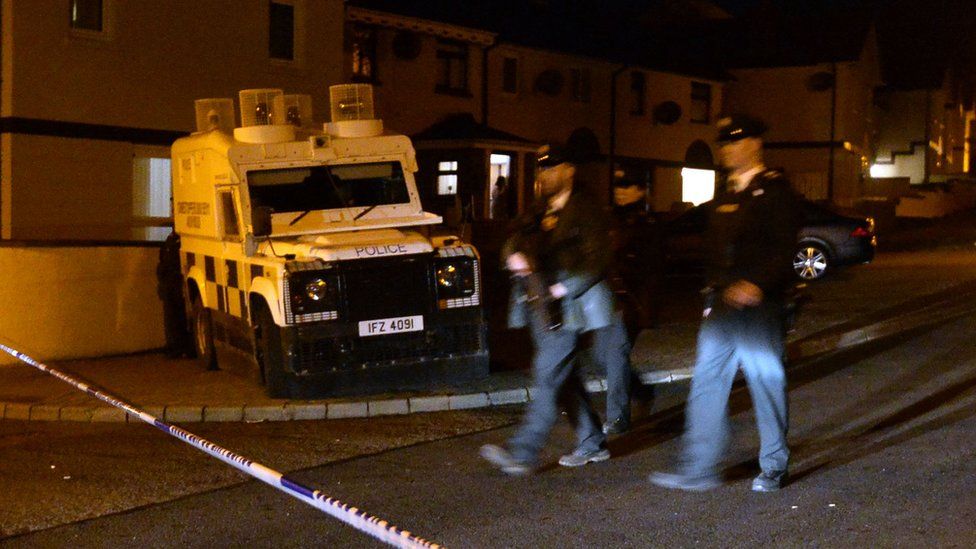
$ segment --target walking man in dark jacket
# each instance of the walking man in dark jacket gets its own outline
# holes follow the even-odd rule
[[[760,439],[760,474],[752,481],[752,491],[767,492],[778,490],[786,481],[789,452],[786,439],[788,423],[786,380],[782,359],[784,348],[783,320],[784,296],[792,281],[791,259],[801,218],[798,199],[783,174],[766,169],[763,163],[761,136],[766,129],[760,120],[745,116],[735,116],[719,121],[720,159],[729,172],[729,188],[711,203],[706,238],[709,262],[706,274],[711,293],[699,332],[696,362],[687,404],[683,452],[678,471],[671,473],[655,472],[648,480],[666,488],[701,491],[718,486],[721,481],[718,466],[727,442],[727,404],[736,370],[741,367],[753,400]]]
[[[514,281],[509,313],[509,327],[529,327],[535,346],[532,367],[535,394],[518,429],[505,446],[486,445],[481,448],[481,456],[507,474],[522,475],[533,472],[538,465],[539,455],[562,407],[575,427],[577,441],[575,450],[558,459],[561,466],[574,467],[610,459],[605,436],[585,390],[575,358],[580,334],[610,326],[614,318],[613,295],[605,279],[612,253],[599,202],[586,194],[582,183],[576,181],[578,165],[585,160],[579,147],[553,145],[540,153],[537,180],[542,195],[537,208],[516,222],[517,228],[504,245],[502,255]]]

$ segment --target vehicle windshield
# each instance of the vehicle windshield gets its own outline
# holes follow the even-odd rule
[[[402,169],[398,161],[366,164],[302,167],[296,168],[248,171],[247,176],[248,189],[252,207],[267,207],[274,213],[301,212],[352,207],[372,207],[384,205],[409,203],[410,199]]]

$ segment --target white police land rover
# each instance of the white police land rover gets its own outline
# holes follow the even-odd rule
[[[236,370],[264,383],[270,396],[303,398],[404,388],[423,388],[437,383],[482,377],[488,372],[487,334],[482,305],[479,257],[475,248],[453,236],[433,236],[431,230],[442,218],[422,210],[413,175],[417,168],[414,150],[408,137],[383,132],[382,122],[373,116],[371,87],[357,84],[330,87],[332,119],[323,129],[312,128],[309,96],[284,95],[280,90],[245,90],[240,93],[242,127],[234,128],[232,99],[197,100],[197,132],[175,142],[172,148],[174,223],[180,237],[188,316],[198,358],[206,367]]]

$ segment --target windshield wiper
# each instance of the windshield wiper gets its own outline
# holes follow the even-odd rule
[[[289,222],[289,226],[293,225],[303,218],[309,214],[312,210],[306,210]]]
[[[367,214],[378,206],[378,204],[374,204],[369,206],[359,213],[353,218],[353,222],[359,219]]]

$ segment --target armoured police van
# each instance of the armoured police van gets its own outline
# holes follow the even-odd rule
[[[384,131],[382,121],[373,117],[372,88],[356,84],[330,87],[332,121],[319,128],[312,127],[310,97],[287,95],[276,89],[240,91],[241,127],[234,127],[233,99],[197,100],[197,132],[175,142],[172,148],[174,221],[180,239],[188,317],[198,359],[205,367],[234,370],[265,384],[269,396],[303,398],[423,387],[484,376],[488,371],[487,327],[484,320],[479,256],[475,248],[454,236],[435,234],[441,218],[423,210],[413,176],[417,169],[414,150],[408,137]]]

